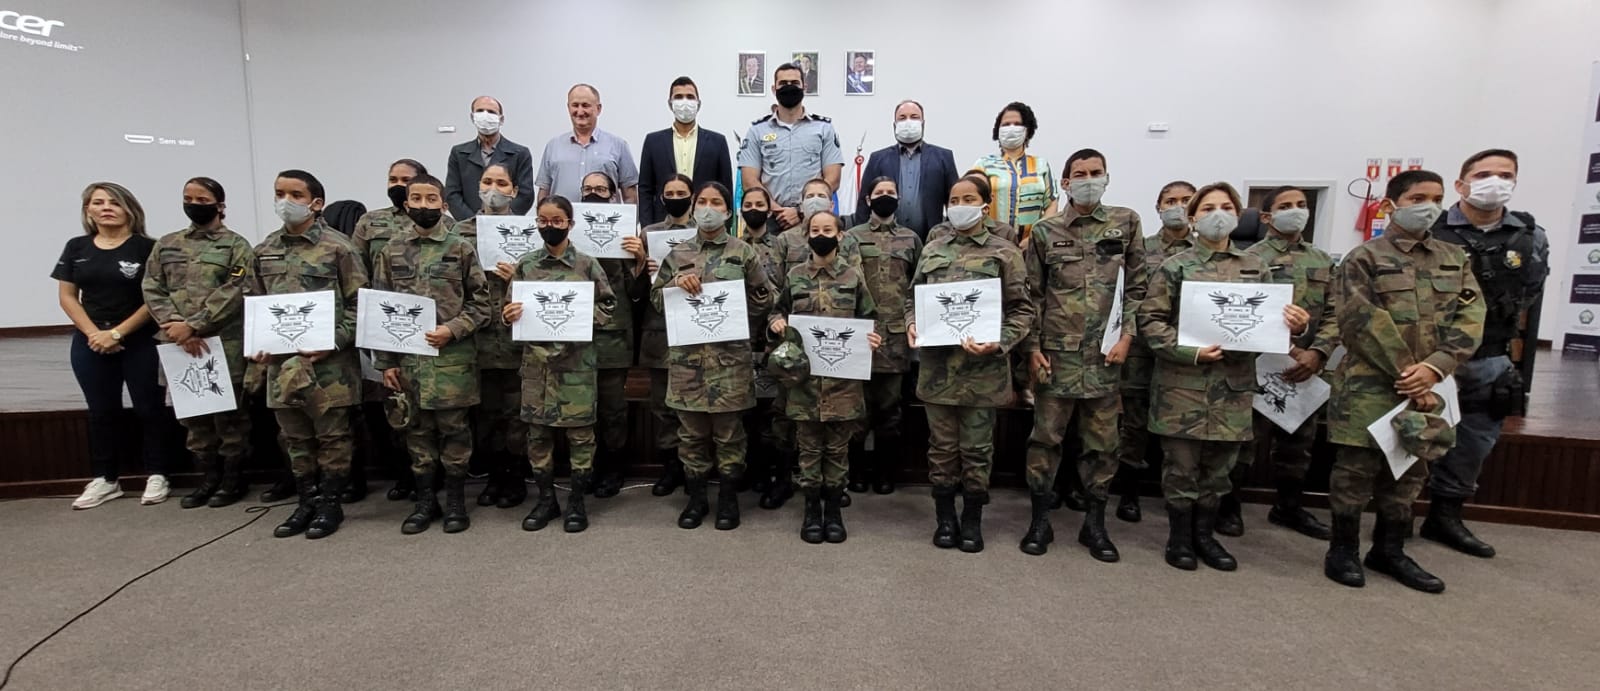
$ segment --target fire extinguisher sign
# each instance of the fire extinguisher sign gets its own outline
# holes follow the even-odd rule
[[[1387,159],[1387,177],[1391,179],[1399,175],[1402,171],[1402,159],[1396,158]]]
[[[1366,172],[1365,176],[1368,181],[1377,181],[1381,175],[1383,159],[1379,158],[1368,158],[1366,165]]]
[[[1408,158],[1406,170],[1411,171],[1423,169],[1423,158]]]

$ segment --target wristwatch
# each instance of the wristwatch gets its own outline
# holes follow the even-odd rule
[[[109,333],[114,340],[119,342],[122,340],[123,336],[119,330],[112,328]]]

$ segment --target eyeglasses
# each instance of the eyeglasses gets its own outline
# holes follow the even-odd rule
[[[581,192],[584,196],[595,195],[603,196],[609,198],[611,195],[611,191],[609,187],[599,186],[581,186]]]

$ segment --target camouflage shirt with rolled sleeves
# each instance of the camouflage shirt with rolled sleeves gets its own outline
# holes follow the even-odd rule
[[[1101,205],[1088,215],[1080,215],[1070,203],[1063,213],[1034,224],[1024,257],[1027,267],[1029,293],[1038,313],[1023,350],[1046,353],[1051,363],[1051,373],[1038,390],[1039,394],[1063,398],[1098,398],[1115,393],[1119,389],[1121,366],[1107,365],[1100,348],[1110,317],[1119,277],[1126,267],[1133,271],[1144,264],[1144,244],[1138,215],[1128,208]],[[1133,336],[1138,306],[1144,294],[1144,286],[1131,276],[1124,278],[1120,322],[1126,326],[1125,335]]]
[[[1149,431],[1158,435],[1188,439],[1237,442],[1253,440],[1252,400],[1257,387],[1255,368],[1258,353],[1225,350],[1220,361],[1196,364],[1199,348],[1178,345],[1180,295],[1186,281],[1241,283],[1270,282],[1266,264],[1258,257],[1230,245],[1227,249],[1215,251],[1197,243],[1195,247],[1165,260],[1151,277],[1137,316],[1138,329],[1157,359],[1152,383]],[[1258,315],[1264,319],[1284,319],[1282,313]]]
[[[751,361],[751,345],[748,339],[669,348],[669,369],[666,405],[677,410],[712,413],[744,411],[755,406],[754,371]],[[679,274],[694,274],[703,282],[741,281],[745,283],[747,307],[750,316],[763,316],[769,312],[775,300],[773,287],[757,252],[748,244],[724,231],[709,239],[702,233],[680,243],[666,258],[652,287],[651,300],[656,310],[663,310],[662,289],[672,285]]]
[[[407,385],[415,388],[419,406],[426,411],[466,407],[479,403],[478,355],[474,336],[479,327],[494,317],[488,282],[480,265],[475,243],[452,231],[442,221],[431,229],[414,228],[395,235],[375,257],[372,288],[431,298],[435,301],[438,325],[448,328],[453,337],[434,357],[380,351],[375,354],[378,370],[400,367]]]
[[[924,249],[912,278],[912,289],[903,308],[908,329],[915,326],[914,286],[999,278],[1001,282],[1003,315],[998,352],[980,356],[969,355],[961,346],[921,347],[917,394],[924,402],[952,406],[992,407],[1007,404],[1012,398],[1012,389],[1008,353],[1025,341],[1035,319],[1035,308],[1027,293],[1026,272],[1021,252],[1016,246],[985,231],[971,235],[949,234],[928,244]]]
[[[597,381],[598,345],[592,342],[523,342],[521,419],[532,424],[559,427],[580,427],[594,424],[597,416]],[[542,247],[523,256],[517,265],[512,281],[557,281],[590,282],[594,284],[594,320],[596,333],[614,317],[618,299],[611,291],[610,282],[599,260],[579,252],[569,244],[561,256],[552,255],[547,247]],[[522,319],[534,318],[534,306],[524,304]]]
[[[648,271],[640,277],[644,284],[644,294],[641,298],[639,308],[644,311],[639,344],[638,365],[651,369],[663,370],[668,368],[668,351],[665,318],[660,309],[648,299],[650,275]],[[656,231],[685,229],[690,226],[664,221],[646,226],[642,230],[642,234]]]
[[[772,320],[799,315],[876,320],[877,310],[873,296],[859,270],[836,251],[833,261],[822,267],[811,261],[792,268],[771,316]],[[866,402],[863,381],[829,377],[808,376],[787,391],[784,414],[791,420],[830,422],[857,420],[866,416]],[[868,333],[855,333],[845,342],[848,347],[869,348]],[[808,352],[809,359],[818,356]]]
[[[360,254],[363,262],[369,273],[373,270],[375,258],[393,238],[400,233],[414,229],[415,225],[402,207],[390,207],[366,212],[358,219],[350,239]],[[442,216],[442,222],[446,228],[454,227],[455,221],[446,209]]]
[[[648,272],[643,272],[642,277],[633,272],[638,263],[633,259],[598,259],[599,263],[606,276],[616,304],[613,316],[605,325],[597,328],[593,334],[597,349],[598,365],[599,369],[615,369],[632,367],[634,363],[634,302],[642,299],[648,291]]]
[[[984,217],[983,221],[986,231],[992,236],[1006,240],[1014,245],[1018,243],[1019,232],[1015,227],[988,217]],[[926,242],[931,244],[935,240],[946,237],[957,235],[958,231],[947,221],[937,224],[928,231]]]
[[[1292,341],[1297,348],[1316,350],[1321,353],[1325,362],[1338,344],[1338,327],[1336,318],[1337,288],[1334,282],[1334,263],[1330,255],[1314,245],[1307,243],[1298,235],[1292,240],[1269,231],[1268,236],[1245,250],[1260,257],[1267,263],[1272,283],[1294,285],[1295,304],[1308,312],[1309,318],[1306,332]]]
[[[354,405],[360,402],[360,364],[354,348],[358,291],[367,285],[368,275],[355,247],[346,236],[330,228],[318,218],[303,234],[295,235],[282,228],[268,235],[254,250],[254,264],[248,272],[247,295],[270,295],[307,292],[333,291],[335,298],[335,351],[314,364],[314,376],[323,398],[315,406],[326,409]],[[265,373],[268,407],[282,408],[278,383],[282,362],[290,356],[273,356]]]
[[[1157,233],[1143,238],[1144,264],[1136,269],[1127,277],[1140,285],[1147,293],[1149,279],[1166,259],[1193,247],[1192,234],[1186,230],[1184,235],[1174,241],[1166,229],[1162,228]],[[1122,370],[1122,390],[1145,390],[1149,388],[1155,368],[1154,356],[1144,338],[1136,333],[1134,341]],[[1132,328],[1137,331],[1136,324],[1129,322],[1124,329]]]
[[[217,336],[222,339],[231,378],[241,381],[246,371],[242,350],[243,328],[243,299],[254,254],[250,244],[243,236],[223,226],[208,230],[192,226],[164,236],[155,243],[142,284],[144,298],[156,325],[184,321],[200,339]],[[163,330],[157,337],[164,342],[168,340]]]
[[[488,321],[480,327],[474,335],[477,349],[477,356],[480,369],[515,369],[520,366],[522,358],[522,346],[512,340],[510,328],[500,318],[500,307],[505,304],[510,284],[491,269],[484,272],[488,287],[491,310]],[[477,237],[476,216],[455,224],[452,229],[476,247]]]
[[[904,306],[911,298],[911,278],[923,251],[923,242],[915,232],[903,226],[870,219],[867,223],[856,226],[845,234],[855,242],[860,258],[860,271],[875,301],[879,306],[876,328],[884,343],[873,354],[873,373],[904,373],[910,371],[912,358],[906,331]]]
[[[1328,417],[1330,441],[1338,444],[1376,448],[1366,428],[1405,399],[1393,389],[1403,369],[1419,362],[1432,367],[1441,377],[1450,375],[1475,352],[1482,339],[1486,308],[1466,254],[1460,246],[1427,235],[1420,241],[1391,232],[1356,247],[1341,261],[1337,319],[1347,352],[1333,375]]]

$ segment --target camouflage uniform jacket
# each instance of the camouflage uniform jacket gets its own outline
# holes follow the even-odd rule
[[[597,377],[598,345],[593,342],[526,342],[521,370],[522,388],[521,418],[528,423],[558,427],[581,427],[595,424],[597,415]],[[617,300],[599,260],[579,252],[569,244],[560,256],[552,255],[546,246],[522,256],[513,278],[517,281],[555,281],[592,282],[594,286],[594,321],[597,328],[614,318]],[[532,306],[524,305],[523,319],[532,318]]]
[[[486,323],[482,324],[474,335],[480,369],[515,369],[520,366],[522,355],[522,346],[512,341],[510,328],[499,317],[499,309],[506,301],[509,283],[491,270],[484,272],[489,292],[490,315]],[[477,239],[476,216],[457,223],[452,229],[476,247]]]
[[[1226,250],[1214,251],[1197,243],[1195,247],[1165,260],[1150,280],[1137,317],[1139,331],[1157,358],[1152,386],[1149,431],[1158,435],[1189,439],[1236,442],[1253,440],[1252,400],[1257,387],[1254,364],[1258,353],[1225,350],[1221,360],[1197,365],[1198,347],[1178,346],[1179,298],[1185,281],[1250,283],[1269,282],[1266,264],[1258,257],[1235,248],[1231,243]],[[1263,319],[1282,319],[1282,314],[1262,314]]]
[[[649,300],[641,298],[641,307],[644,311],[640,335],[638,363],[641,367],[663,370],[668,368],[668,351],[665,319],[660,309]],[[642,234],[655,231],[685,229],[690,226],[664,221],[646,226],[642,230]],[[647,295],[649,291],[649,275],[647,271],[641,277]]]
[[[1404,400],[1392,387],[1403,368],[1421,362],[1433,368],[1442,377],[1450,375],[1475,352],[1482,338],[1486,308],[1463,248],[1433,237],[1431,233],[1417,241],[1393,231],[1356,247],[1340,264],[1338,323],[1348,351],[1333,376],[1329,413],[1329,435],[1332,442],[1351,446],[1376,447],[1365,428]]]
[[[916,285],[999,278],[1002,285],[1002,324],[999,352],[982,356],[969,355],[961,346],[921,347],[917,394],[924,402],[952,406],[992,407],[1009,403],[1012,393],[1008,351],[1024,342],[1035,317],[1035,309],[1027,294],[1026,273],[1021,252],[1016,246],[986,231],[981,231],[970,236],[950,233],[930,242],[924,249],[912,279],[913,289],[903,308],[908,328],[915,325],[914,289]]]
[[[1034,224],[1024,256],[1027,266],[1029,293],[1038,314],[1023,350],[1030,352],[1048,352],[1051,356],[1051,376],[1039,393],[1062,398],[1098,398],[1117,392],[1120,380],[1121,366],[1107,366],[1100,346],[1116,294],[1117,278],[1125,269],[1136,270],[1144,263],[1143,239],[1138,216],[1131,209],[1101,205],[1088,215],[1080,215],[1070,203],[1063,213]],[[1130,274],[1124,277],[1121,322],[1130,336],[1135,331],[1136,313],[1145,288]]]
[[[292,235],[284,227],[272,233],[254,249],[254,264],[248,272],[247,295],[270,295],[305,292],[334,291],[337,316],[335,327],[336,351],[314,364],[313,375],[322,397],[309,407],[326,409],[354,405],[360,402],[360,364],[354,348],[358,291],[367,285],[368,276],[355,248],[345,236],[330,228],[318,219],[301,235]],[[283,408],[278,383],[282,362],[290,356],[276,356],[268,365],[266,374],[268,407]]]
[[[1143,238],[1144,264],[1135,268],[1127,278],[1136,281],[1144,292],[1148,293],[1149,279],[1166,259],[1195,246],[1189,231],[1177,240],[1170,239],[1167,229],[1163,228],[1156,233]],[[1154,356],[1142,335],[1136,335],[1122,370],[1122,389],[1144,390],[1149,388],[1155,367]]]
[[[232,380],[239,382],[245,375],[245,363],[242,351],[243,327],[243,296],[246,289],[248,269],[253,262],[253,250],[245,238],[224,226],[207,231],[191,225],[186,229],[163,236],[157,242],[147,265],[155,268],[146,272],[142,285],[145,301],[156,325],[182,320],[201,338],[220,336]],[[167,341],[165,332],[158,332],[158,340]]]
[[[781,283],[787,275],[783,270],[782,251],[778,245],[778,239],[783,230],[775,219],[768,222],[763,229],[753,232],[745,225],[745,235],[741,238],[756,251],[767,276],[773,280],[775,300],[782,288]],[[767,320],[765,316],[750,315],[751,348],[759,353],[768,351],[780,340],[766,329]]]
[[[1294,284],[1295,304],[1306,310],[1310,316],[1306,333],[1292,341],[1295,347],[1320,351],[1325,361],[1338,344],[1338,326],[1336,318],[1337,287],[1334,283],[1333,260],[1327,253],[1313,245],[1306,243],[1297,235],[1293,241],[1269,231],[1268,236],[1245,250],[1262,258],[1268,264],[1272,283]]]
[[[401,232],[412,230],[415,225],[402,207],[389,207],[369,211],[359,218],[350,239],[358,251],[365,266],[370,274],[374,269],[376,258],[390,241]],[[448,229],[454,222],[445,210],[442,221]]]
[[[1013,245],[1017,245],[1019,234],[1016,228],[1010,225],[985,216],[983,220],[985,230],[991,235],[1006,240]],[[946,221],[936,225],[929,230],[926,237],[926,242],[930,244],[935,240],[958,234],[955,228]]]
[[[773,319],[795,315],[865,319],[876,319],[877,311],[872,295],[861,273],[836,251],[833,261],[823,267],[810,262],[792,268],[772,314]],[[863,381],[808,375],[803,381],[788,389],[784,414],[788,419],[825,422],[856,420],[866,416],[866,404]],[[850,347],[868,348],[867,334],[855,334]],[[798,345],[804,344],[792,333],[788,336]]]
[[[594,341],[597,348],[597,366],[601,369],[630,368],[634,362],[634,303],[647,295],[649,276],[647,270],[635,275],[636,260],[631,259],[597,259],[605,274],[616,304],[612,318],[603,326],[597,327],[594,333]]]
[[[751,364],[750,342],[746,340],[713,343],[669,348],[669,374],[665,405],[678,410],[713,413],[743,411],[755,406],[754,370]],[[753,316],[765,316],[775,301],[772,285],[756,251],[743,241],[721,230],[716,236],[708,239],[703,232],[679,244],[666,258],[652,288],[651,298],[656,310],[663,310],[662,289],[672,284],[678,274],[689,273],[699,276],[702,282],[731,281],[745,282],[748,312]]]
[[[408,355],[384,351],[376,352],[376,365],[381,371],[401,366],[407,384],[416,389],[416,402],[424,411],[468,407],[479,403],[478,358],[474,333],[493,317],[488,284],[481,268],[475,245],[450,229],[442,221],[431,229],[415,228],[395,235],[376,256],[371,286],[376,289],[433,298],[439,325],[447,327],[454,336],[435,357]]]
[[[876,328],[884,343],[873,353],[873,369],[874,373],[904,373],[910,370],[912,359],[906,332],[903,307],[911,297],[911,278],[923,250],[922,239],[908,228],[891,224],[881,224],[874,218],[851,229],[846,233],[856,243],[860,257],[860,271],[874,300],[880,306]]]

